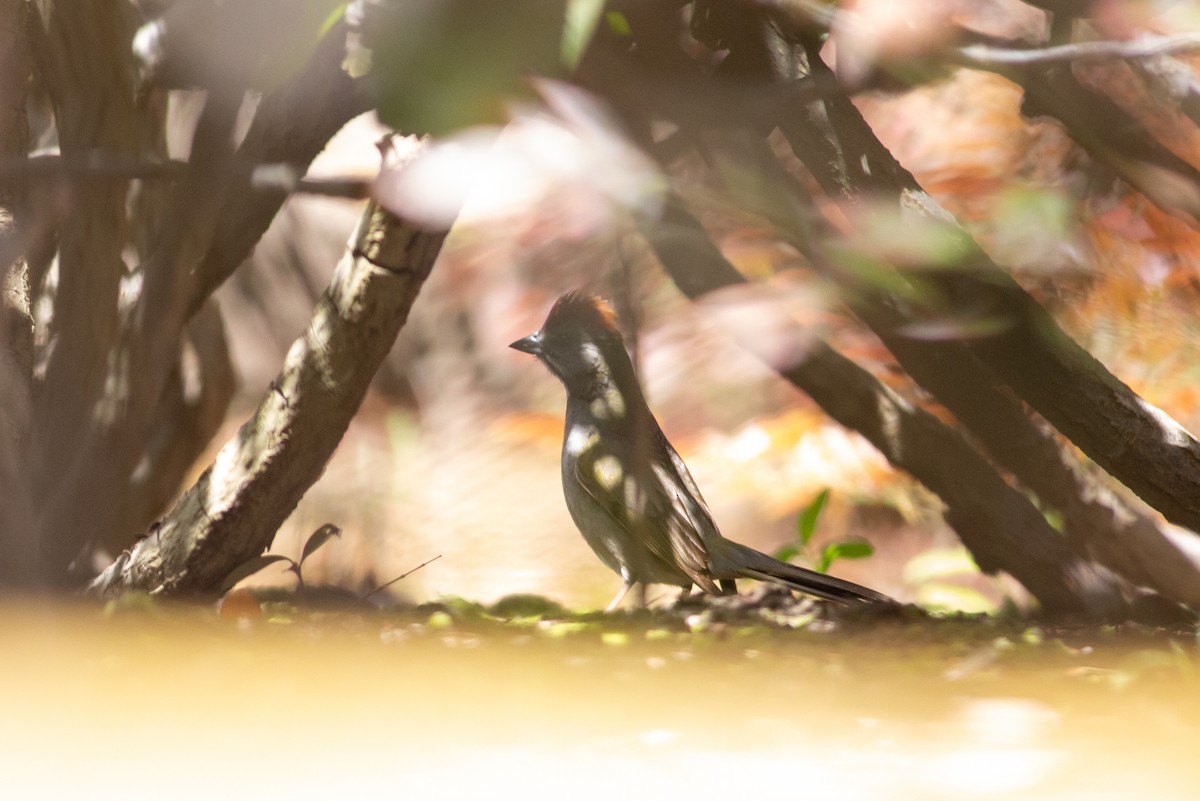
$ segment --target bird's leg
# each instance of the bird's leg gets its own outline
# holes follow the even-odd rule
[[[737,595],[737,590],[736,579],[729,578],[731,579],[722,579],[718,580],[718,584],[723,594],[728,595]]]
[[[605,613],[609,613],[615,610],[620,604],[631,588],[635,586],[636,582],[626,580],[621,589],[608,605],[605,610]],[[644,601],[645,585],[641,584],[641,598],[644,607]]]
[[[686,600],[690,597],[693,584],[690,583],[683,587],[682,588],[677,598],[676,603],[682,602]]]
[[[647,605],[647,593],[648,587],[646,583],[643,582],[636,585],[636,597],[639,610],[640,609],[646,609]]]

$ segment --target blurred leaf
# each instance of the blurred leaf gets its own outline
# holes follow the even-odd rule
[[[827,544],[822,552],[815,569],[819,572],[827,572],[831,565],[839,559],[860,559],[870,557],[874,552],[873,546],[865,540],[846,540]]]
[[[931,583],[921,587],[917,594],[915,603],[928,610],[958,612],[970,614],[987,614],[995,611],[997,606],[979,591],[969,587],[946,583]]]
[[[575,68],[591,40],[601,17],[605,0],[567,0],[562,38],[562,62],[570,71]]]
[[[774,558],[780,561],[788,562],[795,558],[799,552],[797,548],[793,545],[789,544],[778,549],[774,554]]]
[[[1013,327],[1015,320],[1009,316],[969,315],[929,317],[920,321],[898,327],[896,331],[903,336],[920,341],[948,341],[977,340],[1002,334]]]
[[[161,614],[160,605],[156,598],[145,591],[127,591],[114,598],[109,599],[105,604],[103,610],[103,616],[107,618],[126,613],[140,613]]]
[[[904,578],[907,583],[918,585],[933,580],[952,576],[977,574],[979,569],[967,550],[961,546],[946,548],[934,548],[927,550],[910,560],[904,568]]]
[[[275,563],[282,562],[287,562],[291,564],[291,569],[295,569],[296,563],[286,556],[275,554],[266,554],[246,561],[230,572],[221,585],[220,594],[223,595],[244,579]]]
[[[565,608],[560,604],[543,596],[531,594],[513,594],[502,597],[488,610],[490,614],[496,617],[505,619],[559,616],[566,614]]]
[[[574,620],[564,621],[544,621],[539,625],[537,630],[544,636],[550,639],[558,639],[599,627],[599,623]]]
[[[1050,273],[1076,265],[1078,257],[1072,244],[1072,236],[1077,217],[1076,201],[1066,191],[1020,186],[1003,192],[996,200],[991,215],[995,229],[990,245],[1023,269],[1043,273]]]
[[[454,622],[453,618],[449,613],[442,611],[437,611],[430,615],[426,622],[426,626],[432,629],[444,629],[452,627]]]
[[[250,589],[231,589],[222,597],[218,609],[218,615],[222,620],[239,621],[261,620],[264,616],[260,602]]]
[[[451,615],[456,621],[465,622],[487,620],[491,618],[486,608],[480,603],[457,596],[447,596],[440,599],[437,604],[445,612]]]
[[[373,8],[364,27],[366,44],[372,51],[372,75],[381,122],[407,133],[441,136],[467,127],[505,122],[507,105],[515,99],[531,97],[527,79],[531,75],[553,76],[562,73],[565,0],[534,0],[528,3],[505,0],[409,0]]]
[[[907,195],[900,205],[882,202],[863,204],[854,223],[861,233],[848,245],[866,256],[898,268],[910,267],[922,270],[970,268],[975,246],[968,236],[945,211],[924,195]]]
[[[1060,533],[1063,533],[1065,529],[1065,518],[1061,511],[1054,509],[1043,509],[1041,513],[1051,527]]]
[[[339,22],[345,17],[348,3],[344,2],[340,2],[331,10],[319,29],[318,38],[322,38]]]
[[[605,13],[605,20],[611,30],[619,36],[627,37],[632,34],[632,30],[627,18],[623,13],[616,11],[610,11]]]
[[[806,547],[810,542],[816,527],[817,521],[827,502],[830,494],[830,488],[825,488],[817,494],[815,498],[801,510],[797,523],[797,535],[802,547]]]
[[[321,547],[333,537],[340,537],[341,529],[335,525],[327,523],[319,527],[308,539],[305,544],[299,561],[299,565],[303,565],[304,561],[313,553]]]

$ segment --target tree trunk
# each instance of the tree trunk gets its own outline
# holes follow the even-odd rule
[[[39,579],[29,483],[28,434],[32,410],[30,405],[33,335],[27,265],[22,254],[24,199],[20,187],[0,182],[0,590],[27,589],[36,585]],[[31,70],[27,33],[29,6],[26,0],[0,0],[0,163],[25,158],[28,147],[28,127],[25,107]]]
[[[441,248],[446,231],[431,231],[395,217],[372,201],[305,333],[295,342],[280,373],[255,412],[153,533],[142,539],[92,583],[91,592],[106,596],[133,589],[166,595],[201,595],[214,593],[233,569],[262,553],[309,486],[317,480],[359,406],[371,380],[389,350]],[[416,151],[412,144],[394,136],[385,148],[385,168],[395,169]]]

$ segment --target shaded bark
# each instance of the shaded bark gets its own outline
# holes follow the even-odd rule
[[[107,285],[88,300],[105,322],[105,331],[85,360],[100,372],[77,377],[81,359],[61,364],[62,379],[48,383],[47,396],[56,385],[81,391],[75,383],[82,379],[85,397],[46,416],[39,452],[44,454],[39,485],[39,533],[48,570],[64,580],[63,569],[83,547],[99,542],[122,546],[132,537],[131,522],[140,528],[187,468],[185,456],[204,447],[198,438],[214,429],[214,400],[229,393],[223,368],[210,370],[204,376],[217,382],[200,405],[179,404],[176,376],[189,319],[200,310],[213,290],[241,263],[285,199],[286,193],[257,193],[250,188],[250,172],[261,160],[287,161],[302,171],[334,132],[365,106],[362,94],[341,69],[345,27],[330,30],[303,71],[262,99],[250,130],[236,155],[231,151],[231,134],[242,93],[235,88],[209,92],[196,131],[188,166],[177,175],[155,217],[160,223],[137,233],[148,249],[133,273],[140,288],[134,301],[118,314],[118,303]],[[80,239],[80,273],[113,274],[101,263],[84,261],[83,244],[106,233],[113,241],[100,243],[99,261],[112,243],[127,239],[125,219],[114,209],[104,217],[80,210],[88,224],[99,218],[104,230],[90,228]],[[112,55],[109,71],[123,79],[119,87],[93,87],[98,97],[117,93],[119,109],[133,98],[128,40],[122,53]],[[125,181],[90,181],[73,188],[78,192],[108,192],[107,199],[124,198]],[[83,310],[56,300],[55,324],[72,327]],[[141,484],[138,471],[153,463],[168,472],[153,475],[153,488]],[[172,431],[186,431],[189,437],[164,450],[161,439]],[[50,32],[63,28],[76,38],[76,27],[51,16]],[[138,500],[126,497],[131,487],[154,490]],[[159,107],[153,96],[143,98],[139,108]],[[105,153],[126,154],[127,148],[104,146]],[[78,48],[90,54],[96,46],[78,42]],[[161,139],[161,125],[145,126]],[[64,47],[62,57],[73,70],[75,66]],[[170,419],[173,413],[192,415],[191,419]],[[59,68],[56,60],[47,58],[47,69]]]
[[[69,189],[69,211],[60,218],[54,310],[49,333],[53,344],[46,361],[45,376],[35,389],[32,473],[35,502],[40,511],[46,509],[77,449],[91,428],[96,407],[104,390],[109,355],[119,332],[118,286],[127,271],[121,255],[128,239],[125,213],[126,181],[116,180],[73,185]],[[36,67],[53,103],[60,150],[65,156],[83,158],[96,151],[136,158],[141,152],[141,124],[133,100],[133,80],[128,47],[136,21],[133,8],[127,3],[99,4],[77,0],[60,0],[39,5],[29,30],[35,38],[32,44]],[[59,531],[50,537],[39,536],[47,575],[60,575],[83,541],[72,531]],[[98,499],[72,497],[61,502],[92,508]]]
[[[969,342],[967,349],[1090,458],[1175,523],[1200,531],[1200,443],[1176,421],[1138,396],[1061,330],[1047,311],[964,235],[960,269],[931,271],[922,276],[947,297],[1002,316],[1008,327],[1001,333]],[[881,144],[848,98],[825,103],[842,161],[869,165],[866,189],[886,194],[911,213],[941,220],[951,219]],[[819,176],[820,170],[801,146],[796,153]],[[780,121],[786,133],[796,126]],[[816,61],[813,69],[826,69]],[[948,347],[945,358],[954,358]]]
[[[132,532],[144,531],[168,506],[180,490],[183,479],[219,431],[237,387],[237,383],[220,312],[214,300],[210,300],[187,324],[184,351],[170,376],[155,418],[154,428],[146,448],[120,497],[121,501],[111,525],[107,526],[98,544],[106,546],[110,553],[117,553],[129,544]]]
[[[240,97],[210,95],[197,126],[196,139],[186,173],[171,189],[167,209],[149,254],[134,272],[141,284],[134,301],[121,309],[120,326],[107,358],[103,393],[83,422],[87,425],[68,451],[52,453],[59,473],[40,502],[39,536],[47,563],[65,580],[62,570],[80,550],[102,539],[114,524],[126,486],[150,442],[171,371],[179,360],[192,272],[210,238],[230,160],[230,138]]]
[[[283,368],[254,413],[152,534],[139,541],[92,584],[92,593],[109,596],[131,588],[166,595],[198,595],[214,593],[234,568],[262,553],[305,492],[320,475],[358,407],[376,370],[389,350],[441,248],[446,232],[425,230],[370,203],[308,328],[289,353]],[[399,137],[389,140],[385,165],[395,167],[414,152],[399,153]]]
[[[22,223],[25,216],[25,201],[19,184],[0,182],[0,590],[31,588],[39,582],[28,478],[28,431],[30,426],[33,334],[27,264],[21,255]],[[23,0],[0,0],[0,161],[23,158],[28,148],[28,126],[25,107],[31,67],[27,36],[28,4]]]

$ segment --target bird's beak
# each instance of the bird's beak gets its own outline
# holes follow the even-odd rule
[[[510,344],[509,347],[517,350],[537,356],[540,356],[542,352],[542,336],[540,330],[529,335]]]

